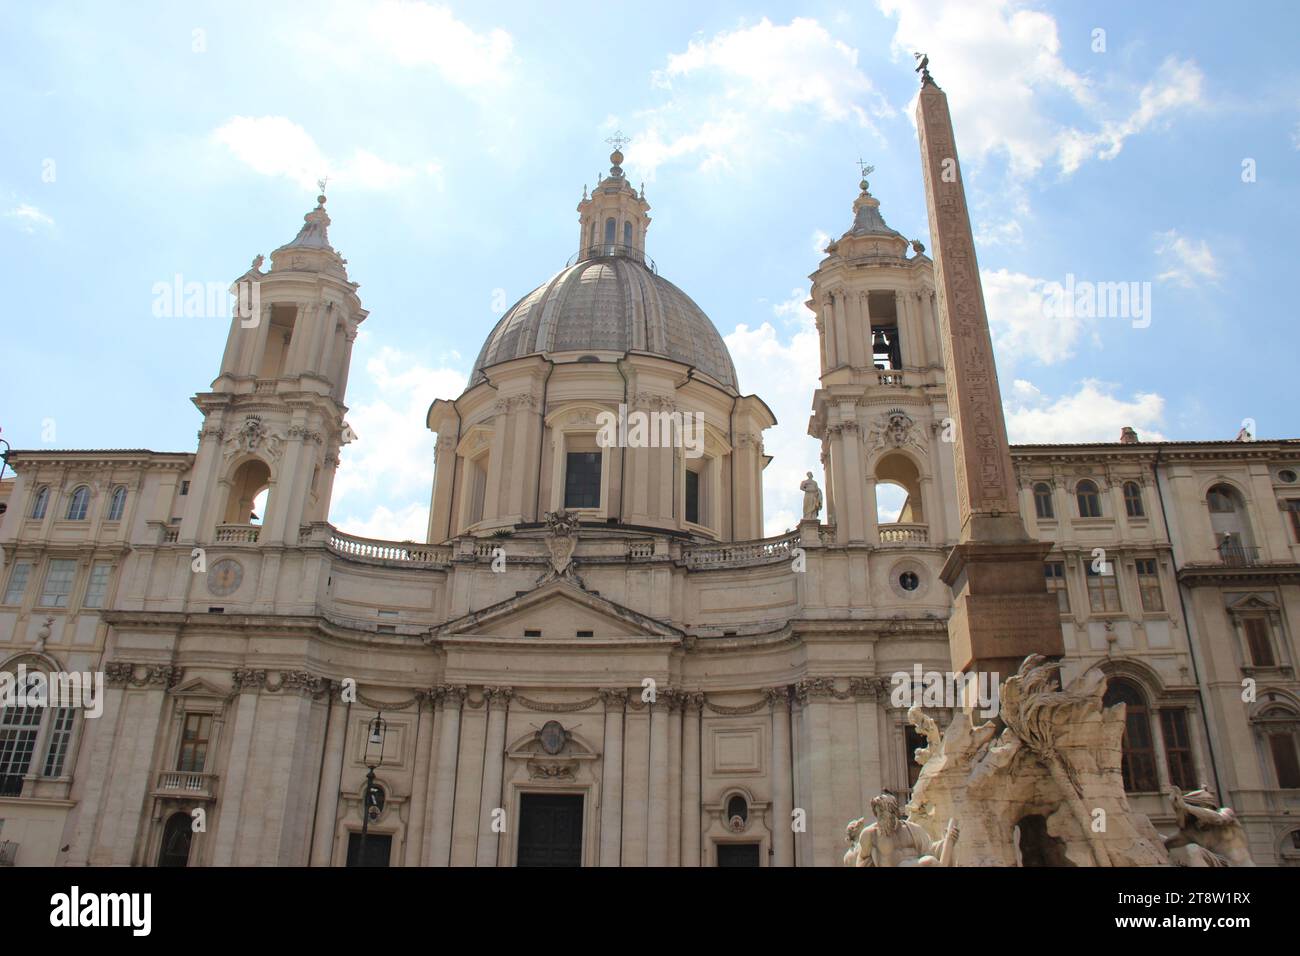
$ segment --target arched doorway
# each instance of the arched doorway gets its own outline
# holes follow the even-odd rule
[[[168,819],[164,828],[158,861],[158,867],[187,867],[191,847],[192,833],[191,817],[188,813],[176,812]]]

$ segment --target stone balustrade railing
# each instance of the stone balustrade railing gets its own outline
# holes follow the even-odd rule
[[[331,529],[327,542],[328,549],[340,556],[403,564],[442,565],[450,564],[452,548],[407,542],[396,542],[371,539],[350,535]]]
[[[739,567],[772,563],[790,559],[793,551],[798,545],[799,536],[797,532],[775,538],[713,546],[709,545],[686,549],[683,553],[686,566],[693,569],[729,567]]]
[[[223,524],[217,526],[215,539],[218,544],[256,544],[259,538],[260,526],[248,524]]]
[[[925,524],[898,523],[900,524],[880,525],[879,530],[879,538],[881,545],[924,545],[928,543],[928,528]]]
[[[160,793],[185,797],[212,797],[215,792],[217,775],[209,773],[182,771],[163,771],[158,774],[156,790]]]

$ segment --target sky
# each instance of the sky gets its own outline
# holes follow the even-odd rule
[[[862,159],[887,222],[906,236],[930,244],[915,128],[913,51],[923,49],[952,109],[1012,442],[1115,441],[1126,424],[1148,440],[1231,439],[1249,418],[1259,438],[1300,437],[1295,385],[1295,211],[1300,208],[1300,5],[1281,3],[1051,3],[1004,0],[878,0],[872,3],[429,3],[406,0],[293,3],[0,3],[0,261],[6,287],[0,435],[16,448],[142,448],[193,452],[201,417],[189,399],[217,376],[229,315],[159,315],[157,290],[179,281],[228,286],[254,259],[293,238],[327,175],[332,236],[369,312],[353,354],[346,415],[359,439],[344,450],[329,519],[342,530],[378,538],[424,539],[435,441],[423,424],[431,400],[459,395],[483,340],[505,308],[560,269],[577,247],[577,201],[609,166],[607,137],[627,134],[625,169],[652,205],[647,253],[711,318],[730,346],[743,392],[760,394],[780,420],[766,435],[765,530],[775,535],[797,522],[803,472],[818,472],[818,444],[805,433],[818,371],[817,334],[804,302],[824,244],[849,229]],[[1129,311],[1091,316],[1078,291],[1095,282],[1137,284]]]

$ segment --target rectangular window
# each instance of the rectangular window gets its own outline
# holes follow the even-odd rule
[[[471,470],[470,493],[470,508],[469,523],[473,524],[482,520],[484,515],[489,456],[483,455],[468,464]]]
[[[1292,733],[1280,732],[1269,735],[1269,743],[1275,769],[1277,774],[1279,787],[1289,789],[1300,789],[1300,762],[1297,758],[1296,740]]]
[[[1300,499],[1288,499],[1285,504],[1289,517],[1294,539],[1297,543],[1300,543]]]
[[[687,521],[696,524],[700,524],[700,472],[688,469],[685,473],[685,516]]]
[[[40,601],[41,607],[67,607],[76,571],[76,562],[72,560],[51,560],[47,571]]]
[[[177,771],[199,773],[204,772],[212,722],[212,718],[210,714],[192,713],[186,715],[182,733],[181,747],[177,767]]]
[[[1149,612],[1157,612],[1165,610],[1159,579],[1156,558],[1142,558],[1135,561],[1143,610]]]
[[[190,484],[190,480],[183,480],[181,483],[180,490],[179,492],[180,496],[184,496],[188,495]]]
[[[564,508],[600,508],[601,476],[601,452],[567,452],[566,457],[565,487]]]
[[[1094,571],[1090,563],[1086,570],[1090,607],[1093,613],[1117,612],[1121,610],[1118,581],[1114,562],[1111,561],[1111,574],[1104,574]]]
[[[32,758],[43,712],[42,707],[0,707],[0,796],[21,796],[24,776],[28,771]]]
[[[1270,667],[1275,666],[1268,621],[1261,617],[1251,617],[1243,619],[1243,627],[1252,665],[1259,667]]]
[[[1047,590],[1056,594],[1060,613],[1068,613],[1070,609],[1067,581],[1065,574],[1065,567],[1063,562],[1048,562],[1044,565]]]
[[[71,739],[75,709],[70,707],[60,707],[54,713],[47,746],[43,775],[47,777],[57,777],[62,776]]]
[[[1187,721],[1187,711],[1180,709],[1161,710],[1161,726],[1169,774],[1171,783],[1183,790],[1194,790],[1197,786],[1194,770]]]
[[[4,597],[4,603],[8,605],[21,604],[28,582],[33,564],[29,561],[19,561],[14,564],[10,574]]]
[[[111,562],[96,562],[92,565],[83,606],[87,608],[99,608],[103,607],[112,568]]]

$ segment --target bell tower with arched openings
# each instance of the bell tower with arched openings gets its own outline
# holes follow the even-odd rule
[[[196,506],[185,509],[179,540],[201,544],[229,541],[296,545],[301,526],[327,520],[332,485],[341,445],[350,440],[344,420],[344,399],[352,349],[358,327],[367,315],[357,295],[358,285],[348,280],[345,259],[330,245],[323,190],[295,239],[271,252],[271,270],[262,272],[262,255],[231,288],[237,300],[219,373],[210,390],[193,398],[204,417],[190,491]]]
[[[865,176],[873,170],[865,166],[851,228],[825,248],[826,255],[813,275],[809,307],[815,314],[821,349],[820,387],[815,391],[809,433],[821,441],[827,504],[826,522],[834,526],[836,544],[935,546],[956,541],[952,450],[932,264],[919,241],[910,242],[885,222]]]

